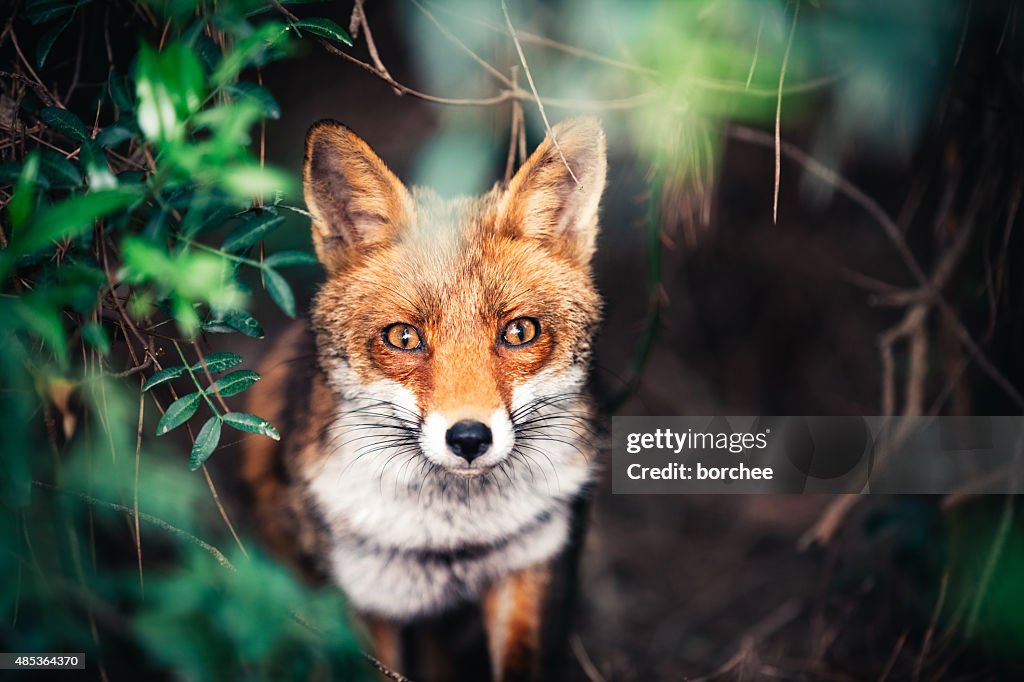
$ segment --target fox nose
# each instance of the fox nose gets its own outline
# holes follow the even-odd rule
[[[446,431],[446,441],[451,451],[465,459],[469,463],[484,453],[492,443],[492,433],[488,426],[478,421],[464,420],[456,423]]]

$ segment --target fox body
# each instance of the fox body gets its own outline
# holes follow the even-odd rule
[[[508,184],[475,198],[443,199],[429,189],[405,187],[357,135],[330,120],[314,124],[307,137],[304,178],[315,249],[328,275],[311,306],[309,327],[292,329],[264,361],[263,380],[252,393],[252,410],[272,418],[284,434],[280,445],[257,438],[246,443],[244,475],[254,496],[260,524],[274,547],[339,584],[352,607],[378,626],[378,655],[394,660],[393,641],[386,627],[435,615],[466,601],[482,603],[495,678],[537,676],[537,651],[548,564],[567,546],[573,505],[591,478],[590,403],[583,390],[600,303],[590,270],[606,164],[603,132],[595,121],[580,118],[557,126]]]

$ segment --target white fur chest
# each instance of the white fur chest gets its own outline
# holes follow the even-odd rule
[[[590,466],[576,444],[554,443],[543,455],[517,460],[475,479],[463,479],[431,468],[416,451],[399,454],[386,446],[367,450],[344,444],[325,456],[318,468],[306,477],[321,518],[326,522],[330,536],[328,564],[334,578],[356,609],[401,621],[440,611],[461,601],[475,599],[487,584],[510,571],[552,558],[564,547],[570,530],[570,505],[590,478]]]

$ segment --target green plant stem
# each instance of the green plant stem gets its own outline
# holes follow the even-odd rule
[[[173,235],[178,240],[184,242],[190,246],[210,253],[218,255],[232,261],[248,265],[260,269],[265,268],[264,264],[259,261],[228,253],[210,246],[203,244],[192,239],[181,235]]]
[[[223,417],[205,390],[200,384],[197,378],[179,345],[177,341],[172,341],[173,344],[181,360],[198,391],[213,412],[217,419],[223,421]]]

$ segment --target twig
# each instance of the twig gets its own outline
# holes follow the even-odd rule
[[[940,585],[940,592],[922,643],[921,649],[915,661],[913,673],[913,682],[917,682],[919,679],[932,642],[939,618],[944,607],[946,597],[948,589],[950,575],[948,569],[944,573]]]
[[[882,672],[879,677],[879,682],[886,682],[888,679],[903,648],[906,642],[908,632],[904,631],[898,639],[890,656]]]
[[[500,0],[501,7],[517,53],[537,105],[547,133],[550,137],[554,146],[577,188],[583,188],[581,183],[568,163],[555,134],[550,124],[542,101],[539,95],[526,59],[509,14],[506,1]]]
[[[171,524],[158,517],[145,513],[139,512],[138,517],[161,528],[170,533],[194,544],[210,554],[219,564],[233,572],[237,572],[236,568],[223,554],[219,549],[186,531]],[[132,508],[122,505],[97,499],[86,494],[68,490],[40,481],[32,481],[36,486],[79,498],[91,506],[103,507],[122,512],[131,516],[135,516],[135,512]]]
[[[1015,510],[1015,496],[1011,494],[1006,496],[1002,515],[993,540],[992,546],[987,555],[978,583],[977,592],[968,614],[966,623],[965,634],[969,639],[974,636],[988,589],[1005,546],[1012,526]]]
[[[366,19],[363,5],[365,0],[355,0],[353,10],[353,17],[357,18],[359,23],[363,28],[368,51],[374,65],[382,75],[389,80],[394,81],[380,57],[369,25]],[[391,86],[397,96],[403,94],[397,87]]]
[[[790,599],[782,604],[760,621],[755,624],[743,637],[738,651],[710,675],[694,678],[687,678],[689,682],[707,682],[725,675],[742,665],[755,650],[758,645],[799,616],[803,609],[803,605],[799,599]]]
[[[389,668],[382,662],[372,655],[364,651],[361,651],[362,656],[374,666],[381,674],[395,682],[412,682],[409,678]]]
[[[581,638],[578,634],[574,634],[570,641],[571,648],[584,673],[590,682],[605,682],[605,679],[588,654],[584,646]]]
[[[141,455],[142,436],[144,420],[144,408],[145,398],[141,391],[144,381],[140,376],[139,414],[138,418],[133,489],[133,511],[136,551],[140,585],[140,593],[144,594],[144,584],[143,563],[140,528],[139,523],[139,482]]]
[[[777,223],[778,205],[781,175],[781,112],[785,77],[788,65],[792,45],[794,40],[801,0],[797,0],[795,7],[789,34],[783,57],[779,76],[775,118],[775,167],[773,201],[773,223]]]
[[[525,135],[524,129],[525,124],[522,107],[518,100],[514,100],[512,106],[512,112],[511,116],[509,146],[504,177],[504,184],[507,186],[511,179],[515,168],[515,160],[517,152],[517,143],[524,139]],[[512,75],[511,81],[514,88],[517,82],[518,70],[518,66],[513,65],[511,69]]]
[[[503,85],[511,90],[516,91],[518,87],[514,80],[506,76],[494,66],[481,57],[439,21],[426,7],[416,0],[409,0],[419,11],[423,13],[448,40],[458,47]],[[358,7],[362,2],[357,2]]]

